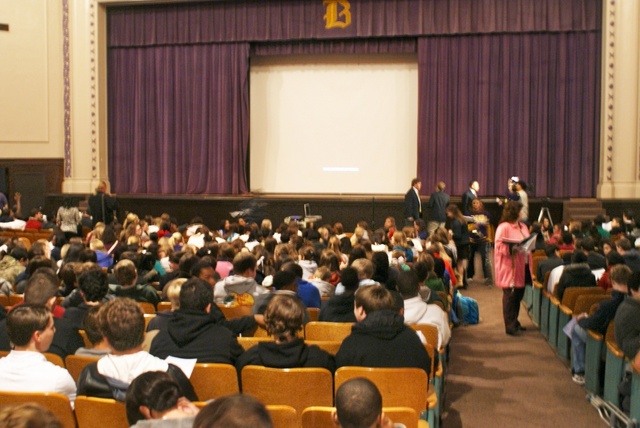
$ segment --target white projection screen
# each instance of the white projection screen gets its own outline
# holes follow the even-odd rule
[[[252,192],[261,193],[363,194],[396,194],[405,192],[417,171],[417,138],[418,70],[415,56],[317,56],[265,58],[252,60],[250,74],[250,187]]]

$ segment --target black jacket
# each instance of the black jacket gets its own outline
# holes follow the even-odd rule
[[[150,354],[163,359],[169,356],[184,358],[197,358],[199,363],[219,363],[234,364],[239,356],[243,353],[243,349],[239,344],[234,334],[228,329],[218,324],[215,319],[208,314],[203,312],[177,310],[167,324],[166,330],[160,330],[151,343]]]
[[[379,310],[367,315],[363,321],[357,323],[353,326],[351,335],[345,338],[336,356],[336,364],[338,368],[344,366],[384,367],[414,367],[424,369],[428,376],[430,373],[431,361],[424,346],[415,331],[404,324],[404,317],[391,310]]]
[[[556,288],[556,293],[561,303],[566,288],[575,287],[596,287],[597,283],[595,277],[591,271],[587,263],[579,263],[566,266],[563,271]]]
[[[611,299],[600,303],[598,310],[590,316],[579,320],[578,323],[583,329],[590,329],[604,336],[609,325],[609,324],[614,318],[619,305],[623,302],[626,295],[616,290],[612,290],[611,295]]]
[[[628,295],[618,308],[614,319],[615,325],[615,339],[618,346],[624,353],[627,358],[633,359],[640,350],[640,302]]]
[[[92,397],[115,399],[119,401],[125,401],[126,395],[126,389],[118,389],[110,385],[105,377],[98,372],[96,361],[87,365],[82,371],[78,380],[77,395],[84,395]],[[199,401],[189,380],[185,375],[180,368],[170,363],[167,372],[178,384],[182,395],[191,401]]]
[[[334,295],[324,304],[319,314],[319,321],[330,322],[356,322],[354,311],[354,294],[347,295],[343,294],[341,295]]]
[[[275,342],[261,342],[249,349],[240,357],[236,363],[236,367],[239,374],[246,365],[258,365],[275,368],[286,368],[309,367],[325,368],[333,373],[335,370],[335,361],[332,355],[314,345],[308,347],[303,340],[299,338],[287,343],[278,344]]]

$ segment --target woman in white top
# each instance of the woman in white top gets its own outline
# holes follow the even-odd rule
[[[82,218],[82,214],[74,203],[73,199],[69,197],[65,197],[63,200],[63,204],[59,209],[56,216],[56,221],[61,230],[64,232],[67,239],[78,236],[78,227]]]

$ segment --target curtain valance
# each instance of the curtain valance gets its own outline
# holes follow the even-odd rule
[[[110,7],[108,15],[108,43],[110,47],[209,43],[216,42],[246,42],[375,37],[398,37],[432,35],[589,31],[601,29],[602,0],[355,0],[245,0],[116,7]]]

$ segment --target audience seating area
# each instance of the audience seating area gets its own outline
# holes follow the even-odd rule
[[[195,404],[203,408],[206,401],[241,391],[255,396],[266,405],[277,428],[327,426],[333,409],[335,392],[342,383],[353,377],[366,377],[373,381],[381,391],[386,414],[395,422],[402,422],[408,427],[439,427],[444,381],[442,364],[432,365],[432,372],[429,376],[421,369],[392,368],[343,367],[337,370],[334,377],[327,369],[310,368],[278,369],[255,366],[244,367],[239,380],[235,367],[227,364],[207,364],[197,363],[190,378],[200,402]],[[67,397],[57,394],[32,393],[28,394],[0,394],[0,405],[30,400],[40,402],[60,417],[64,427],[94,427],[96,420],[103,421],[103,426],[116,427],[128,427],[124,404],[114,400],[77,396],[73,412]],[[304,333],[306,343],[318,346],[335,355],[343,339],[350,333],[352,323],[309,322]],[[67,356],[64,362],[55,354],[45,354],[49,360],[67,369],[76,381],[84,366],[97,360],[97,357]],[[422,331],[428,343],[424,344],[433,362],[434,348],[430,343],[437,345],[437,332],[427,326],[411,325],[415,330]],[[268,337],[239,337],[238,341],[246,349],[272,339]]]
[[[534,324],[539,326],[542,334],[557,354],[567,365],[571,366],[571,340],[562,330],[574,314],[593,313],[599,303],[610,298],[610,293],[598,287],[588,287],[566,288],[561,302],[555,294],[555,283],[553,293],[549,293],[547,287],[549,272],[541,281],[535,277],[529,295],[531,300],[523,302]],[[605,337],[591,330],[587,330],[585,362],[585,387],[593,403],[599,403],[601,399],[613,406],[616,414],[623,415],[618,386],[625,376],[625,366],[631,363],[617,346],[614,336],[614,321],[609,324]],[[633,370],[630,420],[640,421],[640,369],[632,364]],[[534,265],[545,257],[534,258]]]

